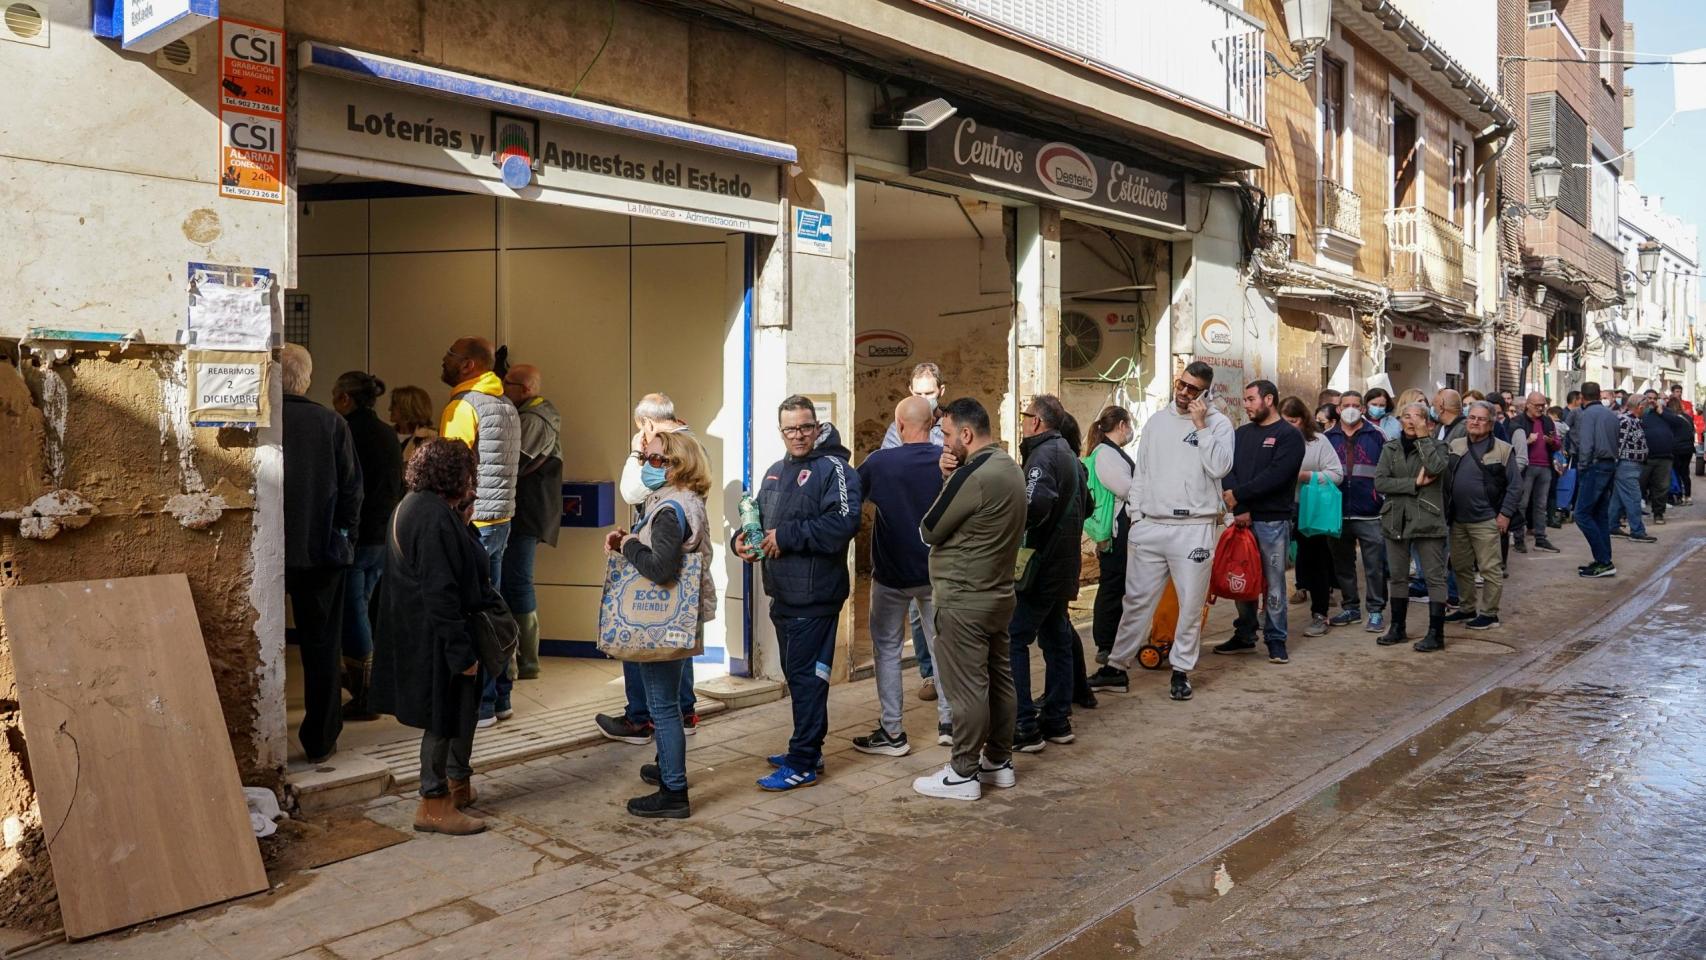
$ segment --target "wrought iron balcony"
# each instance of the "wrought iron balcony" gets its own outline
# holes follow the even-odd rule
[[[1265,125],[1264,26],[1260,21],[1218,0],[915,0],[930,6],[949,10],[1049,48],[1061,56],[1176,94],[1231,119],[1259,127]]]
[[[1319,179],[1317,183],[1320,199],[1321,214],[1319,226],[1355,240],[1362,240],[1362,202],[1359,195],[1330,179]]]

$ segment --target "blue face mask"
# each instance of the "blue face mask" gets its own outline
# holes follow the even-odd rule
[[[1376,404],[1368,407],[1368,414],[1370,419],[1378,421],[1386,414],[1386,406]]]
[[[1440,419],[1437,407],[1429,404],[1428,411],[1431,420],[1437,421]]]
[[[661,467],[655,467],[647,464],[642,466],[641,473],[641,480],[646,489],[655,490],[662,488],[666,484],[667,476],[665,468]]]

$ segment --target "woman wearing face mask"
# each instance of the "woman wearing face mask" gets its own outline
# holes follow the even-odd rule
[[[1107,539],[1097,541],[1099,565],[1098,589],[1094,606],[1092,630],[1098,664],[1105,664],[1113,646],[1123,608],[1127,546],[1130,530],[1130,519],[1126,507],[1135,464],[1123,448],[1132,442],[1135,432],[1130,413],[1122,406],[1107,406],[1091,425],[1084,463],[1089,473],[1089,487],[1094,505],[1085,527],[1110,531]],[[1116,671],[1101,670],[1091,680],[1092,687],[1107,689],[1115,681],[1123,685],[1126,680]]]
[[[1315,411],[1314,418],[1319,432],[1324,433],[1339,423],[1340,415],[1338,408],[1335,403],[1330,402],[1321,404]]]
[[[1387,440],[1395,439],[1402,431],[1402,426],[1399,418],[1391,413],[1393,409],[1393,400],[1391,394],[1383,388],[1375,387],[1367,391],[1364,396],[1365,412],[1368,422],[1379,428]]]
[[[1297,535],[1298,545],[1295,568],[1299,588],[1306,593],[1311,606],[1311,621],[1303,635],[1318,638],[1327,632],[1330,591],[1336,582],[1329,537],[1325,535],[1305,536]],[[1305,443],[1305,453],[1298,479],[1299,493],[1319,475],[1337,486],[1342,482],[1344,471],[1343,465],[1332,445],[1317,428],[1302,399],[1292,396],[1281,402],[1280,411],[1282,418],[1302,433]]]
[[[647,580],[666,587],[679,581],[687,554],[697,552],[704,557],[701,576],[698,645],[672,660],[638,662],[657,747],[657,763],[642,765],[640,779],[659,788],[656,793],[630,800],[626,807],[632,815],[647,818],[687,819],[690,815],[685,762],[685,733],[679,697],[683,666],[703,650],[703,625],[715,617],[717,598],[712,576],[710,528],[705,498],[711,487],[710,467],[696,439],[681,431],[655,434],[635,456],[641,464],[641,480],[650,492],[643,506],[642,521],[632,533],[619,529],[606,537],[606,550],[621,553]]]

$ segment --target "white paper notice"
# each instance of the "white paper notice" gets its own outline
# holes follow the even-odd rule
[[[270,348],[273,329],[269,282],[262,277],[253,285],[227,285],[209,282],[197,283],[189,312],[188,326],[195,345],[201,348],[249,351],[264,351]]]

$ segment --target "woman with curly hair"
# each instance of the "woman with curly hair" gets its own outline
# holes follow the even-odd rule
[[[470,756],[482,689],[476,676],[478,660],[468,617],[486,608],[490,587],[488,559],[470,525],[475,486],[475,456],[468,446],[455,440],[435,439],[424,442],[405,468],[406,495],[395,510],[387,536],[387,571],[380,583],[380,606],[375,643],[372,700],[374,709],[394,715],[402,724],[422,729],[420,803],[413,823],[416,831],[463,835],[484,831],[485,822],[462,812],[477,799],[471,783]]]

